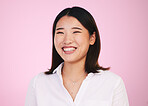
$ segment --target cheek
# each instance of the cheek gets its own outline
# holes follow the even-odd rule
[[[54,40],[54,44],[56,48],[57,47],[61,44],[62,40],[62,38],[55,36]]]
[[[75,38],[76,42],[81,46],[83,45],[84,46],[88,46],[89,44],[89,38],[85,36],[81,37],[79,37]]]

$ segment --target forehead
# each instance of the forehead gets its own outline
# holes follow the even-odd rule
[[[61,27],[66,27],[64,28],[69,27],[78,26],[84,28],[82,24],[74,17],[70,16],[63,16],[57,23],[56,28]]]

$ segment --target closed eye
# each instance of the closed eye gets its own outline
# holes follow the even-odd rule
[[[62,32],[58,32],[55,34],[65,34]]]
[[[75,31],[72,33],[82,33],[79,31]]]

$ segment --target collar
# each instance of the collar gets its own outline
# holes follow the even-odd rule
[[[56,73],[62,82],[63,83],[62,75],[61,74],[61,70],[64,64],[64,62],[63,62],[52,72],[55,73]]]
[[[62,75],[61,74],[61,70],[64,64],[64,62],[62,62],[53,72],[54,74],[55,72],[63,83]],[[92,73],[92,72],[87,75],[85,80],[88,80],[89,79],[96,74],[102,74],[103,72],[103,70],[99,70],[98,69],[99,73]]]
[[[52,72],[55,73],[60,73],[61,75],[61,70],[64,64],[64,62],[60,63],[60,65]]]

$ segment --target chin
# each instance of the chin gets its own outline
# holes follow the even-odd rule
[[[74,57],[72,58],[63,58],[64,62],[71,63],[77,63],[82,62],[82,64],[85,60],[84,56],[83,58],[78,58]]]
[[[64,62],[71,63],[77,62],[77,60],[71,59],[64,59],[63,58]]]

